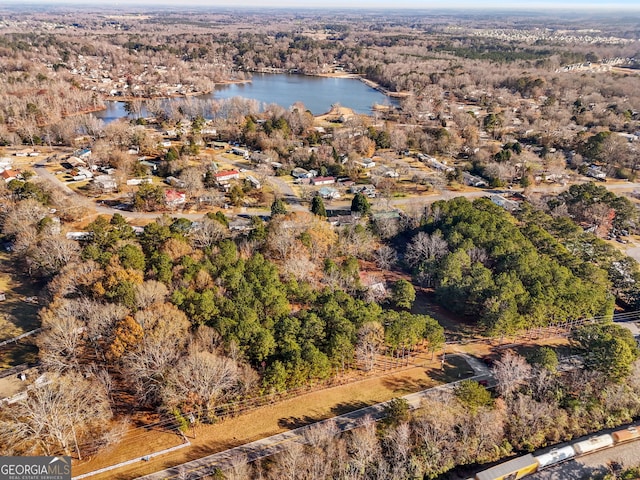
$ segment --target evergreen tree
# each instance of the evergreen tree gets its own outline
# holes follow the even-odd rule
[[[316,215],[319,216],[323,217],[327,217],[327,213],[322,198],[317,195],[313,197],[313,198],[311,206],[311,212]]]
[[[356,193],[353,199],[351,207],[351,212],[357,213],[361,215],[366,215],[370,212],[371,208],[370,204],[367,198],[364,194],[360,193]]]
[[[286,206],[284,202],[281,198],[276,198],[273,202],[271,206],[271,216],[273,217],[277,215],[283,215],[287,213]]]

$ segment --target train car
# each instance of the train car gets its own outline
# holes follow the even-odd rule
[[[614,441],[612,436],[608,434],[596,436],[589,438],[589,439],[574,443],[573,446],[577,454],[583,454],[588,453],[604,448],[609,447],[614,445]]]
[[[637,439],[640,438],[640,431],[636,426],[631,426],[624,429],[618,430],[612,433],[612,436],[616,444]]]
[[[573,457],[577,454],[572,446],[568,445],[560,448],[555,448],[546,453],[534,456],[534,458],[539,462],[539,468],[543,468],[560,462]]]
[[[478,480],[516,480],[537,471],[539,463],[531,454],[524,455],[526,456],[519,457],[476,474],[475,479]]]

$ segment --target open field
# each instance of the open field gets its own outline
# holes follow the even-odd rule
[[[249,442],[284,431],[406,394],[419,391],[437,384],[457,380],[473,373],[460,357],[450,356],[443,370],[437,356],[432,361],[430,354],[417,359],[421,366],[410,366],[403,370],[301,395],[273,405],[262,407],[240,416],[226,419],[214,425],[202,425],[187,433],[192,446],[156,459],[152,458],[148,463],[131,465],[118,470],[94,476],[96,480],[113,478],[128,479]],[[102,453],[97,457],[73,467],[74,476],[167,448],[179,442],[177,435],[137,429],[131,431],[121,444],[111,451]],[[167,441],[152,444],[147,440],[158,438],[161,434]]]

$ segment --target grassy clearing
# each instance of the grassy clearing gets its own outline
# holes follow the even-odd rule
[[[214,425],[202,425],[187,433],[193,446],[145,462],[141,462],[91,478],[98,480],[114,478],[129,479],[191,460],[294,428],[393,398],[422,390],[444,381],[458,380],[470,374],[470,369],[460,357],[450,356],[443,370],[437,356],[432,361],[429,355],[418,359],[423,365],[373,378],[368,378],[352,383],[305,394],[276,404],[263,407],[234,418],[228,418]],[[153,449],[147,438],[159,438],[160,432],[147,432],[141,435],[141,428],[128,434],[136,441],[126,440],[111,451],[102,453],[98,457],[74,466],[72,474],[76,475],[145,455],[168,447],[175,443],[176,435],[171,436],[172,440]]]

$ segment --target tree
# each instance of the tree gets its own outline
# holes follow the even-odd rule
[[[634,337],[628,329],[612,323],[603,323],[599,324],[588,324],[574,330],[571,335],[572,346],[576,347],[583,353],[585,360],[585,366],[602,373],[606,379],[616,382],[622,382],[631,372],[633,362],[639,358],[640,351]]]
[[[497,388],[501,395],[506,398],[510,398],[515,393],[519,387],[527,382],[531,375],[531,368],[524,358],[519,355],[507,352],[500,360],[496,362],[493,371],[494,376],[497,382]]]
[[[355,195],[352,201],[351,207],[351,211],[355,213],[363,216],[368,214],[371,210],[371,206],[366,196],[363,193],[359,192],[355,194]]]
[[[280,198],[277,198],[272,202],[271,207],[271,214],[273,218],[277,215],[285,215],[287,212],[286,205],[284,201]]]
[[[313,197],[311,207],[311,212],[316,215],[322,217],[327,217],[327,213],[322,199],[323,198],[318,195],[317,195]]]
[[[152,211],[156,210],[165,204],[165,198],[163,189],[159,186],[150,184],[142,184],[134,195],[133,204],[134,211]]]
[[[406,399],[400,398],[394,398],[384,405],[384,423],[388,426],[397,426],[408,421],[410,417],[409,403]]]
[[[0,412],[0,440],[5,454],[16,455],[54,455],[60,452],[70,456],[74,450],[78,459],[82,459],[82,447],[90,448],[100,444],[101,438],[107,433],[112,415],[105,389],[98,383],[88,380],[78,373],[71,373],[61,376],[48,376],[48,381],[43,382],[10,407],[4,407]]]
[[[198,248],[210,248],[226,237],[228,233],[228,229],[226,225],[220,222],[219,217],[205,216],[198,224],[198,226],[191,231],[189,239],[193,245]]]
[[[406,280],[402,279],[395,282],[392,287],[392,293],[391,302],[398,308],[411,309],[416,297],[416,293],[412,284]]]
[[[543,346],[536,349],[527,359],[531,365],[546,369],[550,372],[556,372],[558,364],[558,357],[555,351],[549,347]]]
[[[448,243],[439,230],[430,235],[425,232],[420,232],[414,236],[407,246],[405,256],[405,260],[408,265],[415,268],[424,262],[440,258],[448,253]]]
[[[70,370],[76,370],[79,366],[79,358],[85,345],[85,337],[83,333],[84,324],[76,316],[78,312],[74,311],[77,306],[68,299],[58,299],[52,303],[40,313],[43,331],[37,338],[40,360],[45,367],[53,371],[62,372]]]
[[[212,352],[190,349],[189,354],[181,358],[167,376],[167,381],[161,392],[163,402],[167,408],[178,407],[183,412],[193,412],[200,416],[212,413],[217,401],[232,393],[239,383],[239,369],[237,364],[231,359]]]
[[[387,245],[383,245],[375,251],[374,255],[377,266],[382,269],[388,269],[392,267],[398,261],[398,256],[394,248]]]
[[[356,356],[361,363],[364,370],[368,371],[372,370],[375,364],[376,355],[377,355],[384,342],[384,327],[378,322],[372,321],[364,324],[358,331],[357,335]]]
[[[145,333],[142,328],[131,316],[127,316],[118,323],[115,328],[113,334],[114,338],[109,347],[107,353],[107,357],[111,360],[119,360],[125,352],[136,347],[142,340]]]
[[[482,407],[490,407],[493,403],[490,392],[484,387],[474,380],[464,380],[455,386],[454,393],[457,399],[465,405],[472,411],[476,411]]]

